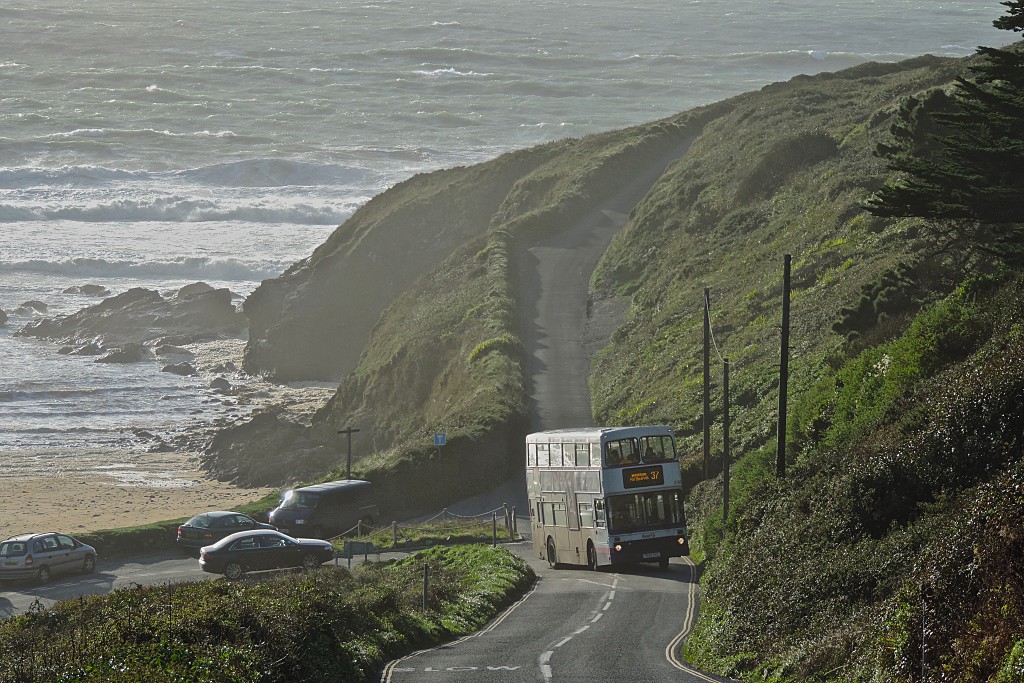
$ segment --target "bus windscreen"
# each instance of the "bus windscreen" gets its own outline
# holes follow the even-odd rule
[[[668,490],[611,496],[607,498],[610,527],[609,531],[613,533],[623,533],[684,525],[682,494],[682,490]]]

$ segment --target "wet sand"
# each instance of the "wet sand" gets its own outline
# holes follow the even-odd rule
[[[256,500],[275,490],[268,488],[243,488],[214,480],[200,470],[196,454],[167,452],[163,453],[133,452],[129,450],[89,448],[62,448],[58,450],[25,450],[0,452],[0,539],[24,532],[58,531],[71,534],[171,520],[204,511],[225,509]]]

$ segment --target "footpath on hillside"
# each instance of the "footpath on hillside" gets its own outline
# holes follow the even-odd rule
[[[625,322],[630,301],[605,299],[591,302],[589,284],[593,271],[615,235],[625,226],[629,214],[651,189],[669,164],[686,153],[694,140],[688,138],[650,163],[645,173],[625,180],[620,190],[575,222],[566,225],[564,229],[537,242],[523,252],[516,253],[520,334],[526,349],[525,379],[529,405],[531,430],[593,426],[588,380],[591,357],[607,344],[613,332]],[[458,514],[473,514],[505,504],[514,505],[521,519],[529,516],[524,469],[493,490],[450,506],[449,510]]]

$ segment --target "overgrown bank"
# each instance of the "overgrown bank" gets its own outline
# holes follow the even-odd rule
[[[173,681],[240,683],[250,681],[370,681],[389,659],[476,630],[528,588],[535,578],[527,563],[507,551],[481,545],[429,550],[398,562],[362,565],[351,571],[327,566],[314,573],[283,576],[262,582],[207,581],[177,585],[120,589],[110,594],[57,603],[53,608],[0,621],[0,682],[77,680],[102,682]],[[423,608],[423,564],[429,565],[430,587],[427,607]]]
[[[1024,277],[1004,277],[969,280],[949,297],[925,309],[899,338],[864,350],[830,370],[798,402],[791,438],[800,453],[782,482],[771,476],[771,457],[754,457],[745,467],[759,469],[756,483],[724,527],[714,522],[705,528],[703,549],[708,558],[701,622],[684,649],[693,660],[733,675],[771,680],[918,680],[925,671],[930,681],[1019,681],[1024,674],[1024,471],[1021,460],[1024,437]]]

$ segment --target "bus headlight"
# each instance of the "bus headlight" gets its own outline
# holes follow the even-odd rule
[[[677,540],[677,541],[679,545],[683,545],[686,543],[686,539],[683,537],[679,537]]]
[[[617,544],[613,547],[616,551],[617,552],[621,552],[622,548],[621,544]]]

